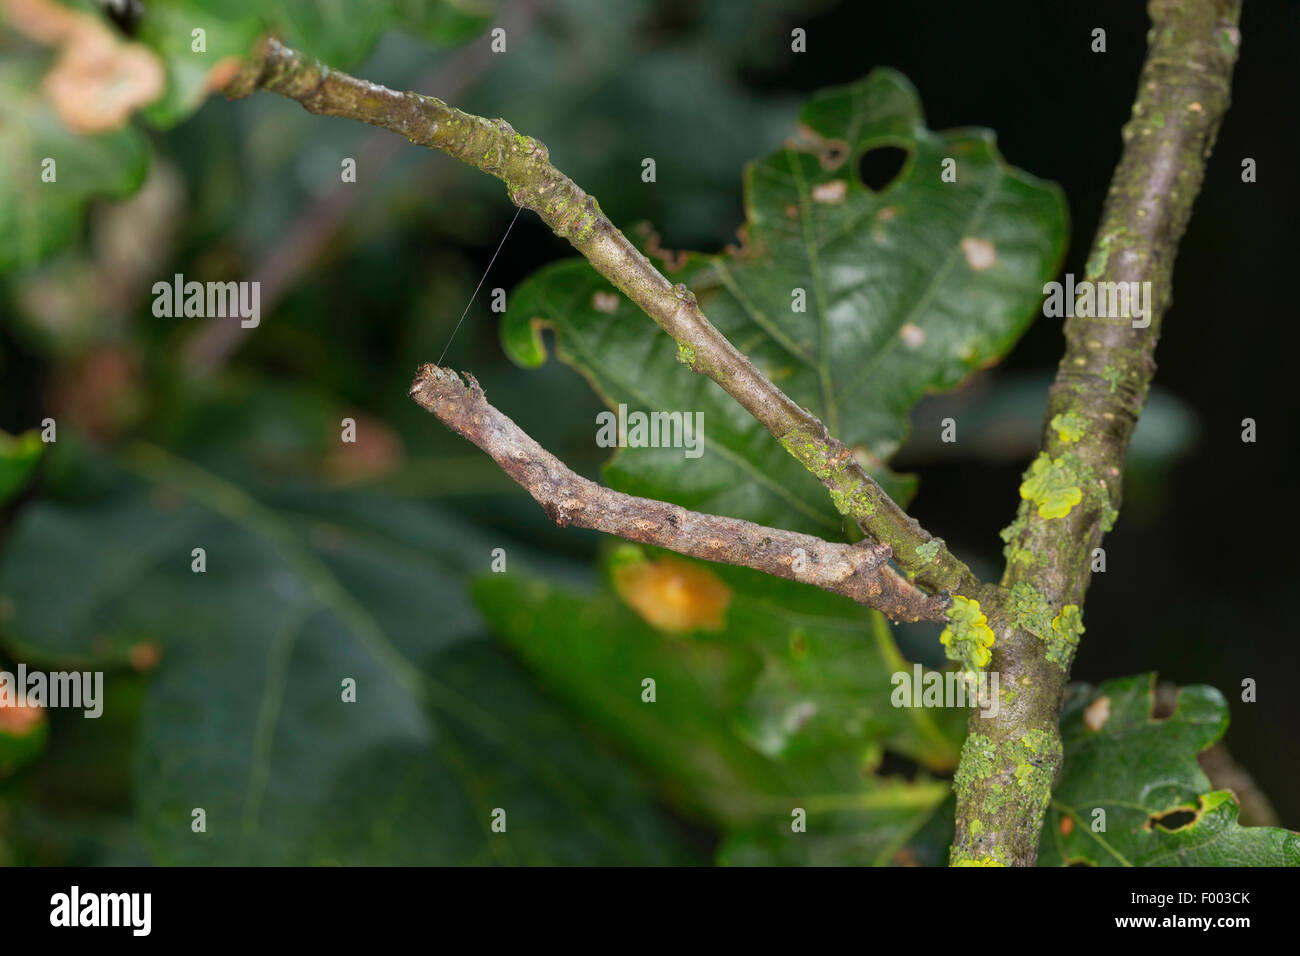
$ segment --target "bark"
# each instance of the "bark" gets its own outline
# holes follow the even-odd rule
[[[589,528],[702,559],[751,568],[778,577],[805,582],[882,611],[895,620],[944,620],[947,597],[926,595],[889,568],[890,546],[826,542],[813,536],[761,526],[751,522],[689,511],[676,505],[616,492],[575,474],[488,402],[473,375],[463,381],[451,370],[426,364],[418,372],[409,392],[414,400],[453,430],[489,454],[505,472],[529,493],[556,524]]]
[[[1079,633],[1067,608],[1081,609],[1091,575],[1092,554],[1119,514],[1124,457],[1155,371],[1154,352],[1165,312],[1170,306],[1172,268],[1229,95],[1231,76],[1239,45],[1239,0],[1154,0],[1148,5],[1152,26],[1132,117],[1123,130],[1124,152],[1113,177],[1084,276],[1094,282],[1151,282],[1151,314],[1136,323],[1130,318],[1071,318],[1065,322],[1066,351],[1050,391],[1040,454],[1034,467],[1059,489],[1078,488],[1081,497],[1060,517],[1046,517],[1035,500],[1022,501],[1016,521],[1003,532],[1008,560],[1002,584],[1006,591],[989,617],[996,636],[991,667],[1000,673],[1001,709],[994,720],[973,719],[957,775],[957,826],[951,861],[1034,865],[1042,821],[1062,759],[1058,719]]]

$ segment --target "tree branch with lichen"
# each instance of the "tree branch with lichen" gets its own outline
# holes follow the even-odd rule
[[[546,146],[531,137],[516,133],[509,123],[468,114],[430,96],[392,90],[334,70],[269,38],[224,90],[233,99],[264,89],[295,100],[312,113],[356,119],[397,133],[417,144],[437,149],[504,181],[514,204],[533,210],[556,234],[567,239],[596,269],[677,341],[679,361],[716,382],[770,432],[785,448],[826,486],[838,510],[877,541],[891,545],[897,563],[921,585],[935,591],[984,593],[970,569],[894,502],[819,419],[780,390],[706,318],[686,286],[672,284],[601,211],[597,202],[550,162]]]
[[[427,364],[418,371],[410,390],[411,398],[453,430],[486,452],[513,479],[520,484],[558,525],[584,527],[711,561],[746,567],[778,577],[804,582],[852,599],[900,621],[944,621],[947,597],[926,595],[889,567],[890,546],[834,543],[808,535],[757,525],[747,521],[698,513],[665,502],[619,493],[575,474],[490,403],[472,375],[465,382],[451,370]]]
[[[677,342],[679,360],[723,388],[825,485],[837,509],[882,546],[860,547],[826,542],[617,493],[575,476],[487,403],[480,389],[430,365],[421,371],[412,394],[451,427],[483,448],[561,523],[573,523],[695,555],[794,578],[793,549],[816,555],[812,583],[905,617],[948,621],[943,640],[968,667],[990,666],[1002,675],[998,717],[974,722],[957,776],[958,816],[951,862],[1033,865],[1044,813],[1062,757],[1057,720],[1079,636],[1091,554],[1118,514],[1124,456],[1154,370],[1153,352],[1169,297],[1171,267],[1222,114],[1237,50],[1239,0],[1151,0],[1151,45],[1124,145],[1086,271],[1093,282],[1152,282],[1153,294],[1146,320],[1075,318],[1065,324],[1067,349],[1051,392],[1041,453],[1025,474],[1019,517],[1004,533],[1008,563],[1001,586],[986,585],[888,496],[818,418],[788,397],[707,320],[688,288],[673,284],[605,217],[596,201],[552,164],[545,146],[504,122],[466,114],[431,96],[396,92],[331,69],[273,40],[265,41],[225,90],[232,98],[267,89],[295,100],[311,112],[362,120],[462,160],[504,181],[514,204],[531,209]],[[887,566],[889,550],[911,582]],[[920,588],[953,593],[926,597]]]
[[[1058,721],[1073,657],[1083,628],[1081,610],[1091,574],[1091,558],[1119,511],[1124,457],[1155,371],[1154,352],[1164,314],[1170,306],[1172,268],[1221,118],[1228,107],[1231,76],[1238,50],[1240,0],[1152,0],[1150,43],[1130,121],[1123,130],[1124,151],[1110,188],[1085,271],[1092,282],[1151,282],[1150,312],[1139,319],[1071,317],[1065,324],[1066,350],[1050,392],[1040,453],[1026,473],[1018,517],[1004,532],[1007,562],[1000,595],[987,613],[995,638],[991,666],[1000,673],[1000,710],[993,720],[972,720],[957,776],[957,827],[951,858],[954,864],[1034,865],[1044,813],[1062,760]]]

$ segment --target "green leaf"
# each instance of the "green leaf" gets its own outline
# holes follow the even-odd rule
[[[1196,755],[1219,739],[1229,725],[1227,704],[1218,690],[1201,685],[1182,688],[1170,717],[1153,719],[1155,674],[1110,680],[1098,687],[1076,686],[1064,710],[1061,723],[1065,761],[1047,817],[1039,853],[1040,865],[1086,864],[1112,866],[1300,866],[1300,834],[1274,827],[1241,827],[1237,822],[1238,806],[1230,791],[1213,791]],[[1104,810],[1105,830],[1094,831],[1093,824],[1103,818],[1095,811]]]
[[[38,430],[32,429],[18,436],[12,436],[0,430],[0,505],[4,505],[22,491],[32,477],[45,449]]]
[[[490,22],[494,6],[487,0],[385,0],[378,2],[343,4],[321,0],[157,0],[147,4],[138,28],[138,39],[159,53],[167,67],[169,79],[166,95],[144,112],[151,122],[164,127],[178,123],[201,105],[209,92],[211,70],[228,57],[246,57],[261,36],[269,32],[336,69],[349,69],[368,57],[385,30],[399,30],[440,45],[455,45],[472,38]],[[196,51],[193,30],[205,30],[203,52]]]
[[[746,248],[714,256],[691,254],[665,271],[694,290],[707,317],[793,399],[819,416],[897,498],[911,487],[884,466],[907,436],[910,409],[925,392],[954,388],[973,371],[1000,358],[1026,329],[1061,258],[1066,240],[1066,208],[1059,189],[1003,164],[989,131],[969,129],[937,134],[926,129],[916,93],[902,76],[882,68],[856,84],[818,93],[802,111],[803,139],[745,169]],[[706,441],[703,458],[684,461],[681,448],[623,449],[607,468],[606,479],[620,489],[702,510],[823,534],[841,528],[841,520],[817,482],[719,387],[677,363],[675,343],[580,259],[545,266],[516,289],[501,330],[506,351],[524,366],[545,361],[542,327],[555,328],[559,358],[582,371],[611,407],[625,402],[630,410],[703,412]],[[910,156],[897,179],[880,193],[863,185],[856,172],[860,156],[879,147],[902,147]],[[943,182],[944,162],[954,159],[956,182]]]
[[[120,198],[136,190],[143,181],[148,165],[148,148],[139,132],[128,127],[92,136],[76,134],[58,117],[40,89],[46,58],[6,50],[0,65],[0,273],[29,267],[77,236],[85,204],[93,198]],[[54,177],[53,182],[42,179],[47,168]],[[42,165],[52,159],[54,166]]]
[[[157,862],[190,864],[679,863],[692,860],[637,775],[617,764],[542,696],[487,637],[465,594],[465,569],[485,567],[496,542],[424,505],[354,492],[325,492],[285,479],[259,496],[153,446],[140,445],[125,460],[134,477],[100,500],[76,506],[40,502],[23,510],[0,562],[0,602],[11,610],[1,632],[9,650],[29,659],[119,662],[142,642],[161,644],[161,658],[142,709],[134,775],[137,818]],[[193,809],[206,810],[206,834],[191,831]],[[194,547],[206,550],[206,572],[190,570]],[[506,810],[507,832],[490,830],[495,808]],[[342,702],[343,680],[356,680],[356,703]]]
[[[793,582],[775,581],[748,570],[691,563],[710,570],[732,593],[720,630],[671,635],[657,630],[608,592],[585,597],[515,574],[486,576],[475,583],[476,602],[496,630],[546,686],[641,760],[680,807],[707,817],[728,832],[722,862],[773,863],[799,858],[805,862],[888,863],[929,820],[950,794],[948,783],[921,772],[913,783],[875,773],[886,748],[938,771],[954,766],[968,712],[891,706],[892,674],[911,670],[898,652],[884,618],[845,600]],[[807,833],[790,829],[796,808],[807,813]],[[644,700],[646,678],[654,680],[655,702]],[[680,590],[666,584],[662,598],[680,600]]]
[[[792,833],[790,819],[775,820],[730,834],[719,851],[718,862],[725,865],[758,866],[782,866],[945,865],[952,840],[955,805],[946,781],[922,780],[912,783],[890,778],[876,787],[864,786],[858,795],[833,801],[817,801],[809,808],[806,833]]]
[[[48,734],[48,727],[45,717],[39,710],[23,708],[11,708],[7,706],[0,710],[0,779],[10,775],[37,758],[45,750]]]

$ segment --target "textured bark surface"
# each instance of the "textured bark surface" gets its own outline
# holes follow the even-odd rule
[[[1007,591],[989,618],[996,637],[991,667],[1001,673],[1001,709],[996,720],[973,719],[957,777],[958,811],[952,861],[1034,865],[1042,820],[1062,758],[1058,719],[1078,636],[1067,607],[1081,608],[1090,579],[1092,554],[1119,514],[1124,458],[1155,369],[1154,352],[1164,314],[1169,307],[1173,265],[1220,121],[1228,105],[1231,76],[1239,45],[1239,0],[1156,0],[1148,5],[1153,25],[1131,120],[1123,129],[1124,152],[1114,175],[1086,269],[1085,279],[1096,282],[1151,282],[1151,313],[1135,327],[1131,318],[1072,318],[1065,321],[1066,350],[1050,392],[1040,456],[1060,486],[1079,489],[1079,499],[1063,517],[1046,517],[1032,500],[1022,501],[1017,518],[1003,533],[1008,561],[1002,583]]]
[[[411,398],[453,430],[486,452],[513,479],[521,485],[557,524],[589,528],[702,559],[751,568],[778,577],[805,582],[882,611],[896,621],[943,620],[948,601],[943,596],[927,596],[891,569],[889,545],[829,543],[813,536],[760,526],[747,521],[698,513],[665,502],[619,493],[575,474],[490,404],[472,375],[463,380],[451,370],[428,364],[419,370],[410,389]]]

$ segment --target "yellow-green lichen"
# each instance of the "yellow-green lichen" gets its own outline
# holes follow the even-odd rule
[[[1016,765],[1015,774],[1018,785],[1023,789],[1027,789],[1031,787],[1036,769],[1033,765],[1025,762],[1022,762]]]
[[[949,623],[940,636],[940,641],[945,647],[945,653],[948,658],[961,664],[966,670],[977,671],[987,665],[991,659],[991,651],[995,638],[992,629],[988,627],[986,614],[982,613],[978,601],[955,595],[952,605],[945,613]]]
[[[1118,518],[1119,512],[1113,505],[1109,495],[1102,495],[1102,513],[1100,525],[1102,533],[1107,533],[1112,530]]]
[[[1020,564],[1032,567],[1036,562],[1036,556],[1018,543],[1025,530],[1027,524],[1029,507],[1028,503],[1022,502],[1014,521],[1000,532],[1001,539],[1006,542],[1003,553],[1009,567]]]
[[[1068,667],[1081,636],[1085,630],[1080,609],[1077,605],[1071,604],[1063,607],[1051,622],[1051,631],[1046,655],[1047,659],[1064,670]]]
[[[1054,416],[1050,423],[1050,427],[1056,431],[1058,439],[1065,444],[1077,442],[1084,437],[1087,422],[1083,417],[1072,411],[1068,411]]]
[[[1022,582],[1013,586],[1010,593],[1010,601],[1012,616],[1017,626],[1042,638],[1051,632],[1052,610],[1045,596],[1031,584]]]
[[[1031,466],[1019,490],[1020,496],[1036,505],[1038,516],[1049,519],[1063,517],[1069,514],[1072,508],[1082,500],[1082,491],[1076,483],[1076,475],[1063,458],[1052,459],[1045,453],[1040,453]]]
[[[954,781],[959,791],[963,789],[973,781],[986,779],[994,773],[995,745],[990,737],[977,733],[970,733],[963,744],[961,757]]]
[[[679,343],[677,350],[677,359],[680,363],[692,368],[696,358],[696,351],[695,346]]]
[[[918,557],[923,561],[927,563],[933,562],[939,553],[940,547],[939,541],[932,540],[920,545],[916,546],[915,551]]]
[[[951,862],[952,867],[1005,867],[1006,864],[997,860],[990,856],[979,858],[968,858],[956,859]]]
[[[839,513],[848,517],[859,519],[870,517],[875,511],[874,505],[867,499],[861,484],[857,483],[853,488],[847,491],[834,488],[830,489],[829,493],[833,505]]]
[[[988,788],[980,811],[991,817],[998,815],[1012,798],[1012,794],[1001,783],[991,783]]]
[[[1036,813],[1045,808],[1050,798],[1055,772],[1060,763],[1061,749],[1059,737],[1046,730],[1030,730],[1017,739],[1004,742],[998,753],[1003,766],[1010,766],[1015,784],[1014,792],[1009,790],[993,793],[998,787],[992,787],[984,802],[983,814],[995,814],[1013,799]]]

